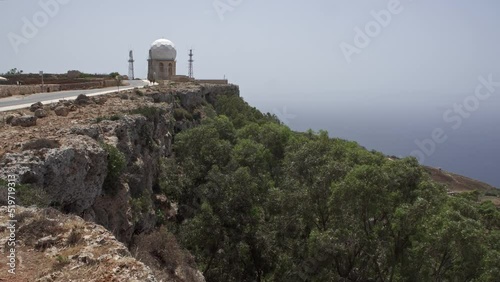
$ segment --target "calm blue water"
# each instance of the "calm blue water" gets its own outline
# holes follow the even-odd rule
[[[463,118],[453,108],[453,104],[462,104],[471,93],[455,94],[426,94],[427,99],[416,93],[393,94],[371,93],[325,93],[305,95],[254,95],[241,92],[243,97],[252,105],[263,111],[274,113],[294,130],[304,131],[310,128],[314,130],[325,129],[331,136],[355,141],[366,148],[380,151],[388,155],[407,156],[418,150],[420,155],[419,160],[424,164],[436,167],[486,182],[496,187],[500,187],[500,90],[489,98],[479,102],[478,109],[470,111],[464,108],[464,113],[471,115],[467,118]],[[437,129],[441,132],[441,141],[446,140],[440,144],[433,141],[435,147],[430,143],[432,132]],[[416,141],[427,144],[424,149],[418,148]],[[450,109],[447,122],[442,116]],[[458,124],[458,118],[462,123]]]

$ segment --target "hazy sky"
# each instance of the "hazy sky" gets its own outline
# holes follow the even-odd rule
[[[107,73],[115,71],[126,74],[128,69],[128,49],[134,50],[136,76],[146,77],[148,48],[154,40],[163,37],[175,42],[178,52],[178,73],[187,74],[188,48],[195,49],[195,76],[199,78],[221,78],[225,75],[247,94],[271,93],[292,95],[307,92],[325,92],[333,90],[349,90],[405,92],[424,91],[469,92],[477,83],[477,76],[492,73],[500,76],[500,2],[496,0],[477,1],[461,0],[436,1],[432,0],[383,0],[357,1],[311,0],[307,1],[231,0],[157,0],[147,1],[85,0],[2,0],[0,4],[0,73],[15,67],[26,72],[65,72],[72,69],[93,73]],[[370,11],[388,10],[388,5],[392,7],[391,17],[379,30],[373,25],[369,45],[360,47],[348,63],[340,47],[343,42],[357,48],[354,41],[357,27],[363,30],[374,18]],[[27,28],[31,23],[38,31]]]
[[[500,153],[497,149],[500,138],[500,90],[486,100],[481,100],[468,119],[462,119],[455,111],[452,118],[465,121],[456,131],[443,115],[457,103],[471,102],[480,76],[500,82],[500,0],[367,0],[363,1],[347,0],[272,1],[266,0],[155,0],[148,1],[110,0],[0,0],[0,73],[16,68],[29,72],[64,72],[74,69],[91,73],[128,72],[128,50],[134,50],[136,77],[146,77],[148,51],[152,42],[162,37],[173,41],[177,48],[177,74],[187,74],[188,49],[193,48],[195,55],[195,77],[200,78],[226,78],[240,86],[242,96],[259,109],[272,112],[294,129],[326,129],[334,136],[356,141],[369,148],[404,157],[419,149],[416,142],[431,138],[434,129],[441,128],[449,139],[426,158],[426,163],[478,178],[500,186],[499,165]]]

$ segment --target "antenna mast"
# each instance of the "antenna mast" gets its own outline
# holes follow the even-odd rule
[[[193,54],[192,49],[190,49],[189,58],[190,56],[189,63],[189,78],[194,78],[193,62],[194,62],[193,58]]]
[[[135,79],[134,74],[134,65],[133,52],[134,51],[130,50],[129,55],[129,70],[128,77],[129,75],[129,80],[133,80]]]

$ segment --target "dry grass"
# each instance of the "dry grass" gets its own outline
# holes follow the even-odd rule
[[[36,243],[37,239],[42,238],[47,236],[61,233],[64,231],[63,227],[59,225],[58,221],[48,219],[48,218],[39,217],[27,224],[20,227],[18,234],[19,238],[23,240],[29,245],[33,245]]]
[[[81,232],[76,229],[72,229],[70,234],[69,235],[67,239],[67,245],[72,246],[79,244],[82,241],[83,237]]]
[[[131,248],[134,253],[133,255],[142,262],[151,267],[158,280],[163,279],[163,281],[171,281],[175,276],[175,272],[178,267],[187,265],[196,269],[195,262],[191,255],[180,247],[174,235],[169,232],[164,228],[161,229],[150,234],[141,234],[134,239],[134,243]]]

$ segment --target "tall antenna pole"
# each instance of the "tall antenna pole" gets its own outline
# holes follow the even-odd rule
[[[190,56],[189,63],[189,78],[194,78],[193,62],[194,62],[193,58],[193,54],[192,49],[190,49],[189,58]]]
[[[129,72],[128,77],[129,75],[129,80],[133,80],[135,79],[134,74],[134,65],[133,52],[134,51],[130,50],[129,55]]]

